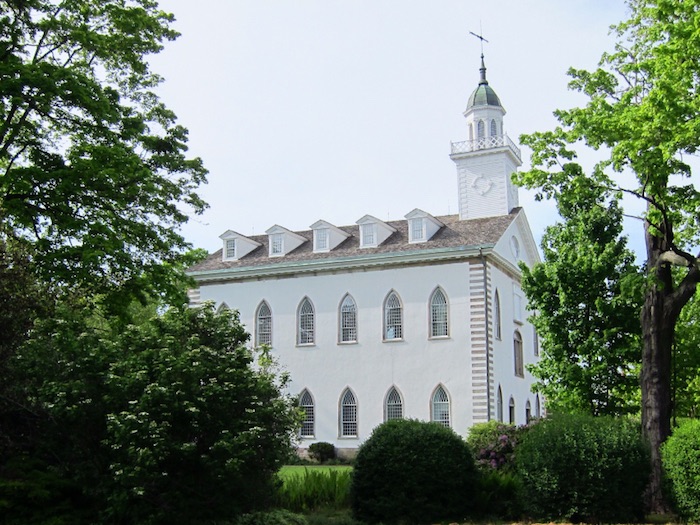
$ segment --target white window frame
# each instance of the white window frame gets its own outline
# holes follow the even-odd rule
[[[502,322],[501,307],[500,296],[498,291],[496,288],[494,295],[494,336],[496,340],[502,340]]]
[[[431,339],[449,338],[449,304],[446,293],[438,286],[431,295],[429,304],[430,314],[430,322],[429,331]],[[442,297],[442,302],[436,303],[436,298]]]
[[[361,247],[377,247],[377,225],[374,223],[365,223],[360,225],[361,233]]]
[[[399,294],[392,290],[387,296],[384,302],[383,315],[383,341],[398,341],[403,340],[404,331],[403,320],[403,307]]]
[[[226,239],[224,247],[225,251],[225,259],[229,260],[236,259],[237,246],[236,245],[236,239]]]
[[[386,421],[404,418],[403,401],[401,394],[395,386],[392,386],[385,397],[384,408],[384,421]]]
[[[264,344],[272,346],[272,313],[269,304],[263,300],[258,307],[256,311],[255,323],[256,327],[256,344],[260,345]],[[267,313],[263,312],[263,308],[267,308]]]
[[[280,233],[274,233],[270,235],[270,241],[269,256],[280,256],[284,255],[284,234]]]
[[[498,386],[497,395],[497,421],[502,423],[504,415],[503,410],[503,398],[502,389],[500,385]]]
[[[358,407],[357,398],[350,388],[346,388],[341,395],[339,406],[339,438],[358,438]]]
[[[300,303],[297,313],[297,346],[311,346],[315,344],[315,309],[311,300],[306,296]]]
[[[516,377],[524,378],[523,344],[522,336],[519,331],[515,330],[513,337],[514,367],[514,373]]]
[[[417,218],[410,219],[410,225],[409,242],[421,242],[426,240],[426,228],[425,219],[421,217]]]
[[[346,344],[357,343],[357,330],[358,332],[357,319],[358,315],[356,302],[350,294],[346,294],[341,302],[339,309],[339,326],[338,335],[340,344]]]
[[[451,428],[451,420],[449,395],[446,389],[443,385],[439,385],[434,391],[431,397],[431,421],[441,424],[447,428]]]
[[[308,389],[304,389],[299,398],[299,406],[303,413],[303,418],[300,430],[300,437],[303,439],[315,438],[315,403],[313,397]]]
[[[314,241],[315,245],[314,250],[317,251],[329,251],[330,232],[329,228],[320,228],[315,230],[314,231]]]
[[[509,423],[511,424],[515,424],[516,422],[515,405],[515,401],[513,397],[511,395],[509,402]]]

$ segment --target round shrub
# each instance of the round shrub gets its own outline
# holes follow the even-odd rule
[[[326,442],[317,442],[310,445],[308,449],[308,453],[311,459],[313,459],[321,463],[335,459],[336,455],[335,448],[333,444]]]
[[[642,439],[639,425],[629,420],[575,415],[561,415],[540,422],[528,430],[518,447],[516,465],[522,481],[522,500],[526,510],[533,519],[604,522],[631,522],[643,518],[643,492],[647,483],[650,465],[648,448]]]
[[[351,503],[355,518],[366,523],[394,523],[417,524],[430,523],[446,519],[462,518],[467,514],[469,503],[473,498],[474,480],[474,466],[472,456],[466,443],[450,429],[435,423],[430,423],[413,420],[391,420],[377,427],[369,438],[360,448],[356,457],[351,488]]]
[[[678,511],[685,518],[694,522],[700,522],[700,420],[685,420],[673,433],[663,446],[661,452],[663,464]]]

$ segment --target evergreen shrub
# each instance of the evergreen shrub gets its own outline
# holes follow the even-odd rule
[[[384,523],[421,524],[465,517],[472,508],[475,471],[472,456],[466,443],[450,429],[439,424],[410,420],[391,420],[376,427],[368,440],[360,447],[356,457],[351,486],[351,504],[355,519],[368,523]]]
[[[518,446],[516,464],[522,483],[522,502],[530,517],[536,519],[621,523],[643,519],[643,493],[648,479],[650,464],[648,447],[642,439],[639,424],[627,419],[576,415],[560,415],[540,422],[529,429]]]
[[[336,458],[336,453],[334,445],[330,443],[326,442],[317,442],[310,445],[308,449],[308,453],[311,459],[318,461],[319,463],[323,463],[327,462]]]
[[[700,522],[700,419],[683,421],[663,446],[661,452],[663,464],[678,512],[686,519],[693,522]]]
[[[521,484],[518,476],[513,472],[503,469],[494,469],[487,467],[479,469],[475,492],[475,502],[474,515],[482,520],[491,521],[500,521],[504,520],[517,521],[522,517],[523,512],[520,500]]]

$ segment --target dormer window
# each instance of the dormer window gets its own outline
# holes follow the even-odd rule
[[[361,227],[361,247],[372,247],[376,246],[376,224],[362,224]]]
[[[300,235],[278,225],[275,225],[267,230],[269,246],[268,252],[270,257],[281,257],[288,254],[297,248],[307,240],[306,238]]]
[[[328,251],[329,228],[321,228],[314,231],[315,236],[314,237],[315,244],[314,249],[316,251]]]
[[[415,209],[405,216],[408,222],[408,238],[409,243],[416,243],[429,241],[444,225],[443,223],[431,215],[419,209]]]
[[[313,249],[314,253],[326,253],[333,250],[350,236],[350,234],[331,224],[323,220],[319,220],[310,226],[313,233]]]
[[[417,242],[426,240],[425,235],[424,218],[415,218],[410,220],[410,238],[409,242]]]
[[[260,246],[261,244],[234,231],[229,230],[220,236],[223,242],[222,253],[222,261],[235,261],[239,260]]]
[[[281,233],[275,234],[270,235],[270,250],[269,252],[270,256],[278,256],[284,254],[284,242],[283,237]]]
[[[355,223],[359,225],[360,239],[360,248],[367,248],[378,247],[388,239],[393,233],[397,231],[394,227],[370,215],[365,215]]]
[[[236,240],[234,239],[227,239],[225,242],[225,258],[228,259],[235,259],[236,257]]]

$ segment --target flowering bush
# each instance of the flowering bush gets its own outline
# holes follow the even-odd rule
[[[489,422],[476,424],[470,429],[467,442],[473,454],[476,464],[482,468],[498,470],[513,470],[515,449],[525,428],[494,421]]]

